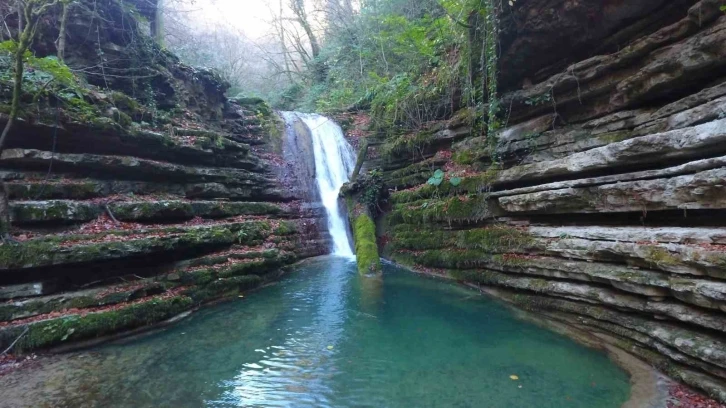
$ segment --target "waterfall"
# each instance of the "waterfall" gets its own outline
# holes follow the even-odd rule
[[[339,192],[344,183],[348,182],[355,165],[355,154],[353,148],[344,137],[342,129],[331,119],[319,115],[298,113],[297,115],[309,129],[312,137],[316,171],[316,179],[320,195],[327,214],[329,232],[333,240],[333,254],[345,257],[353,258],[354,256],[349,239],[345,217],[339,209]]]

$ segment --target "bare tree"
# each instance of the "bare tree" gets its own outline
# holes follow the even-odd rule
[[[0,137],[0,156],[2,153],[8,136],[18,116],[21,96],[24,67],[24,56],[31,44],[36,34],[41,17],[52,7],[58,4],[60,0],[17,0],[18,14],[18,36],[13,55],[14,68],[13,81],[13,94],[10,112],[5,126]],[[0,179],[0,238],[3,242],[12,241],[10,234],[10,216],[7,186],[4,179]]]

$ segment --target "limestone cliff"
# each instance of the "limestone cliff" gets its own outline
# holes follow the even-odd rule
[[[50,347],[125,331],[160,322],[208,302],[231,297],[275,279],[282,267],[302,258],[327,253],[327,243],[317,228],[323,217],[310,195],[288,189],[282,156],[286,147],[281,120],[262,100],[228,100],[224,94],[228,86],[212,72],[187,66],[149,39],[146,21],[132,3],[83,1],[74,5],[68,22],[67,67],[43,56],[54,54],[52,39],[57,36],[52,13],[41,27],[24,83],[23,112],[0,158],[0,175],[8,184],[14,238],[19,242],[0,245],[0,351],[16,341],[14,352]],[[1,77],[0,96],[9,101],[9,79]]]
[[[500,64],[504,129],[498,132],[496,145],[473,131],[465,111],[446,123],[432,124],[425,132],[392,140],[375,147],[380,157],[368,161],[366,168],[382,167],[391,193],[389,209],[379,223],[380,244],[387,257],[420,270],[468,282],[515,305],[592,334],[601,342],[612,344],[642,358],[674,378],[698,388],[722,401],[726,401],[726,227],[723,216],[726,208],[726,19],[719,0],[618,2],[554,0],[519,1],[503,16]],[[446,179],[439,185],[425,184],[437,168],[446,171]]]

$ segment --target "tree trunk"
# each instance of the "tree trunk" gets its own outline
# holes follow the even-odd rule
[[[320,46],[317,38],[308,20],[306,12],[304,7],[304,3],[298,0],[293,0],[292,6],[292,10],[296,16],[300,25],[301,25],[307,36],[310,43],[312,54],[313,59],[317,58],[320,54]]]
[[[18,47],[15,57],[16,61],[15,65],[14,82],[13,96],[10,114],[7,122],[0,137],[0,156],[1,158],[5,143],[16,118],[17,118],[19,107],[20,95],[22,90],[23,60],[24,47],[22,47],[23,42],[21,36],[21,42]],[[10,226],[10,220],[9,203],[7,187],[4,180],[0,180],[0,238],[4,239],[9,236]],[[22,36],[25,36],[23,32]]]
[[[163,0],[158,0],[154,14],[151,24],[150,30],[152,35],[158,44],[164,46],[164,29],[163,6]]]
[[[57,56],[60,61],[64,61],[64,56],[66,44],[66,36],[68,13],[72,3],[64,2],[62,12],[61,21],[59,33],[57,49]]]
[[[30,16],[31,21],[27,21],[23,31],[19,32],[19,39],[15,55],[13,96],[11,108],[8,120],[0,137],[0,157],[1,157],[8,136],[18,115],[22,86],[24,67],[23,57],[30,44],[35,29],[34,24],[37,21],[32,19],[32,10],[27,10],[26,16]],[[4,240],[9,236],[10,224],[9,202],[7,189],[4,180],[0,180],[0,237]],[[18,3],[19,13],[21,10],[21,6],[19,1]]]
[[[280,0],[279,4],[280,12],[279,20],[278,21],[281,46],[284,60],[286,74],[291,85],[294,83],[290,69],[289,57],[287,52],[287,48],[285,40],[285,33],[282,24],[283,8],[283,4],[282,0]]]

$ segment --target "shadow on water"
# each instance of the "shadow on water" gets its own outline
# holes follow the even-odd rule
[[[238,300],[205,309],[177,325],[154,334],[52,359],[40,370],[22,370],[0,379],[0,406],[105,407],[557,407],[618,407],[628,398],[628,377],[602,354],[580,346],[570,340],[514,318],[509,310],[454,284],[424,279],[387,264],[382,280],[358,276],[354,263],[345,258],[327,257],[304,262],[282,282]],[[517,374],[518,382],[509,378]]]

